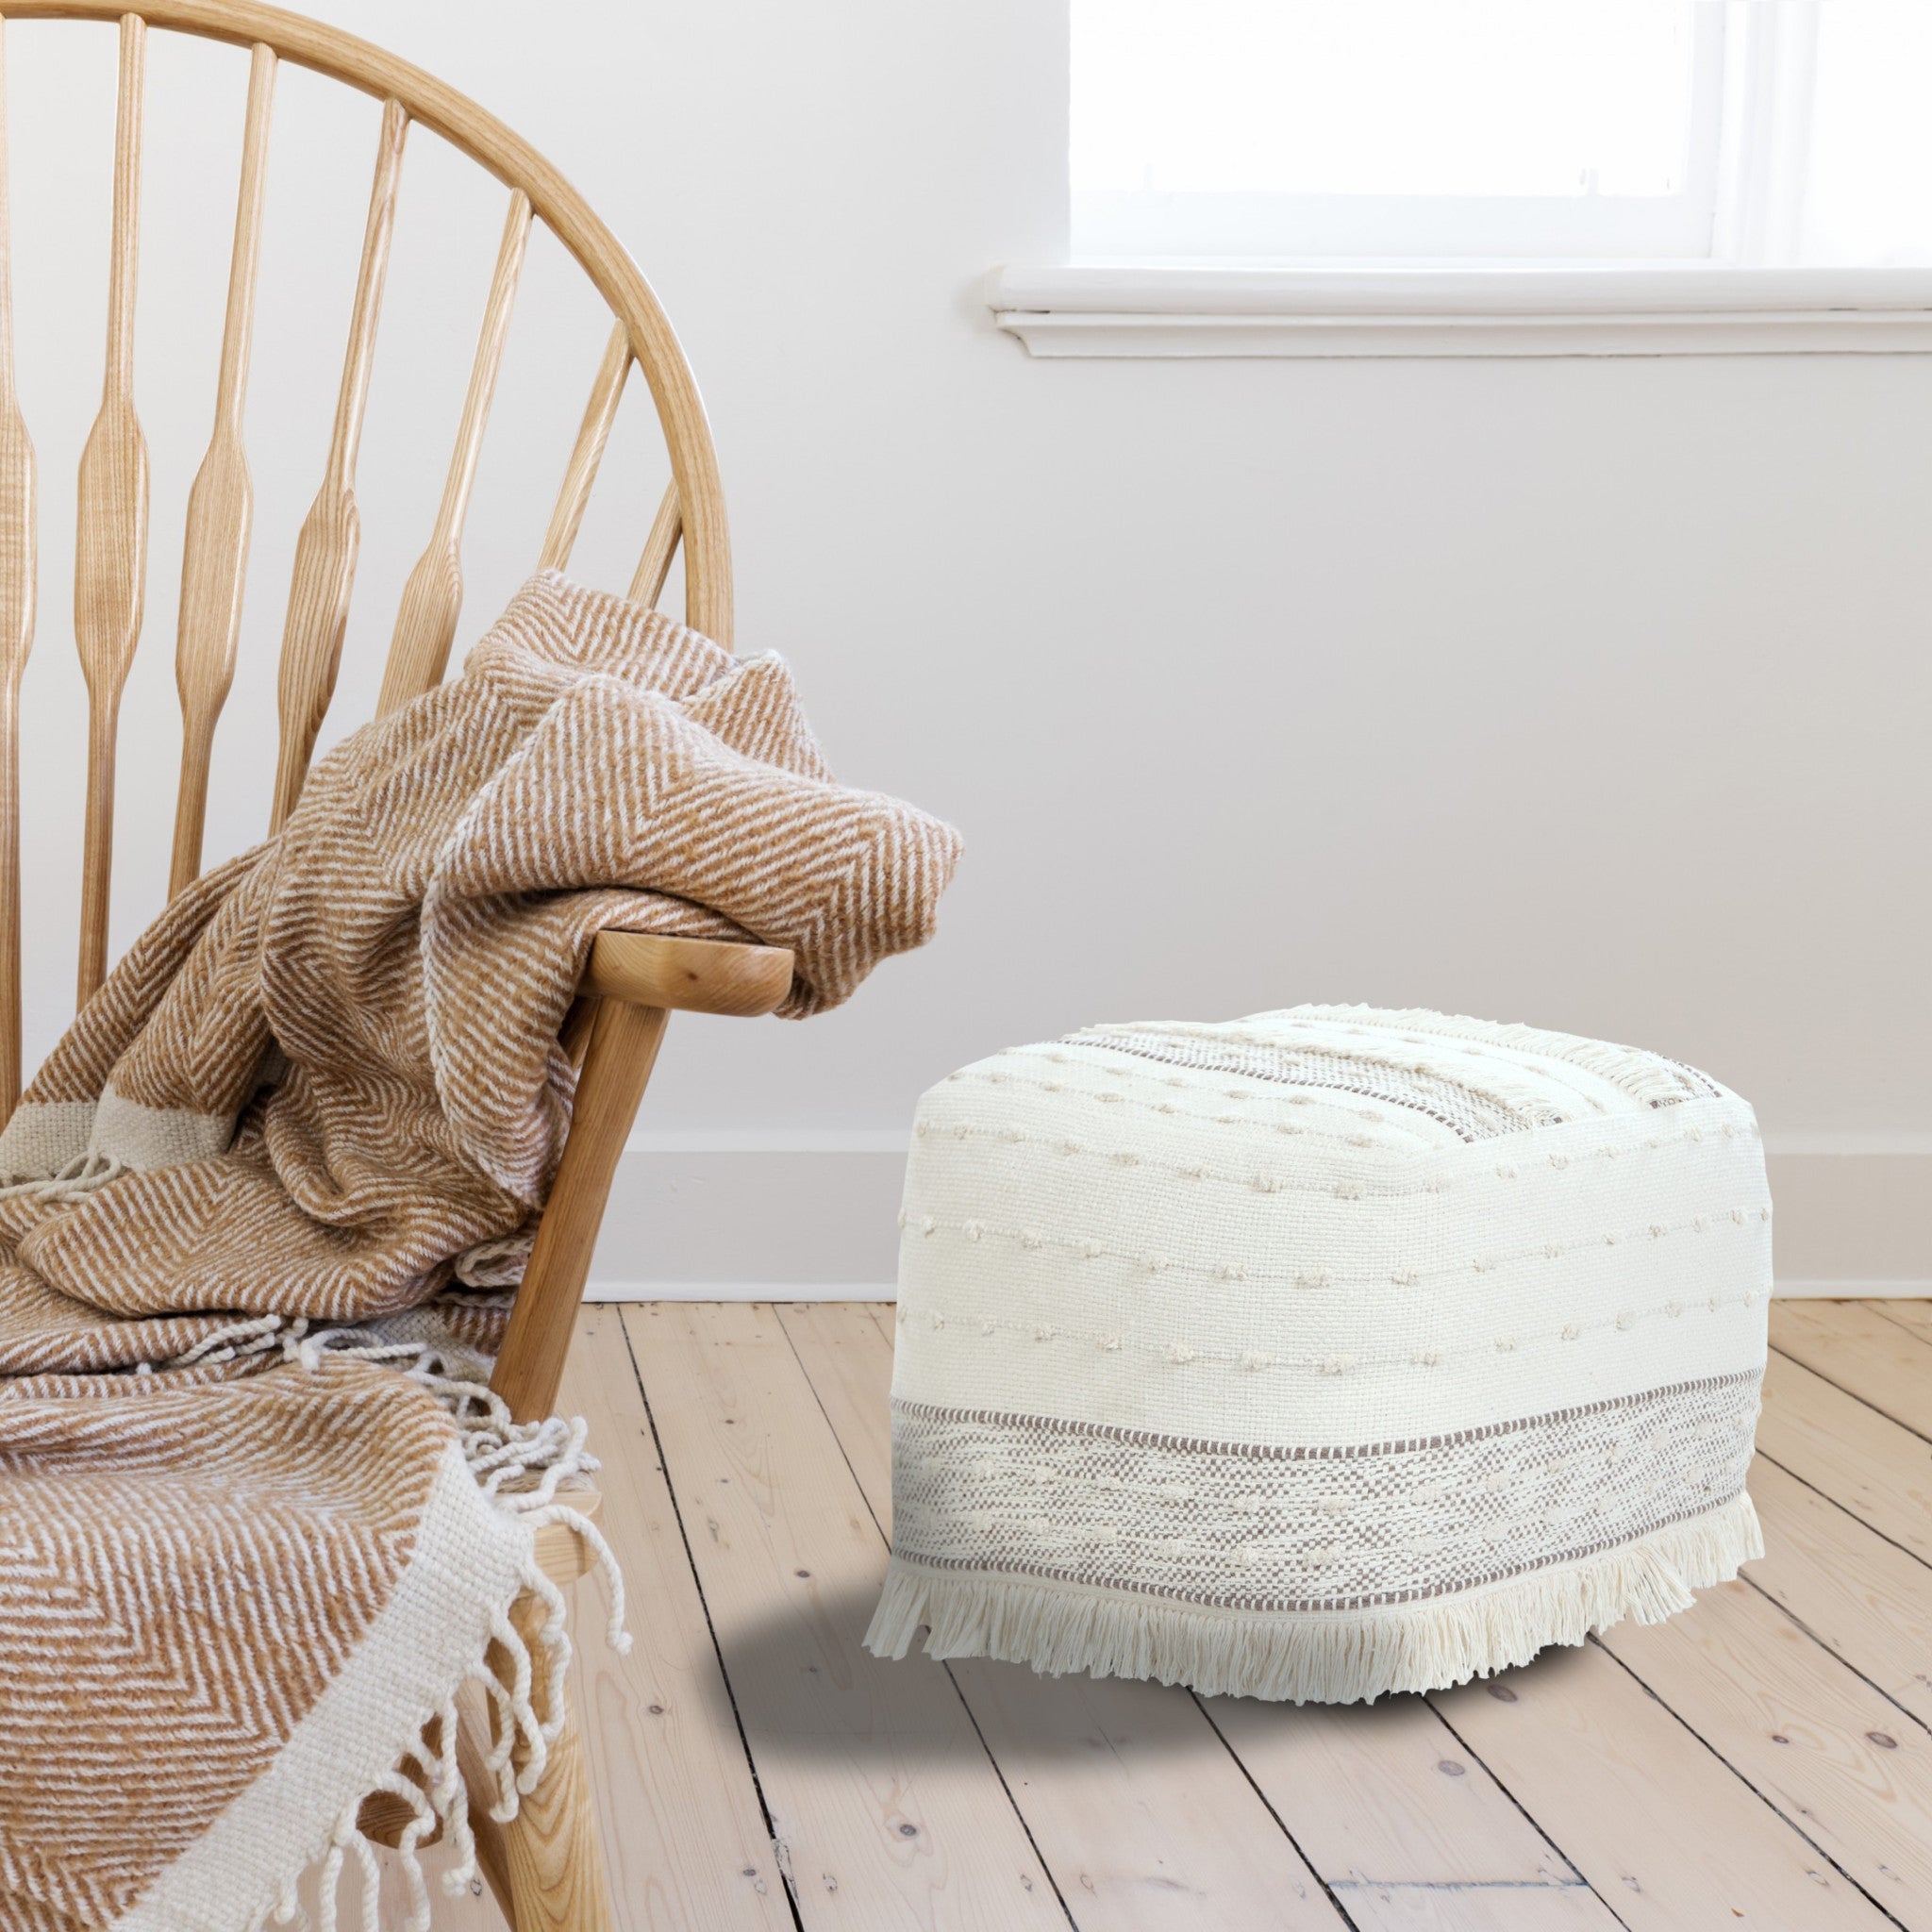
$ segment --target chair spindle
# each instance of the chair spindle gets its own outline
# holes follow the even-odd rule
[[[569,560],[618,408],[632,358],[628,332],[621,320],[614,327],[599,368],[540,555],[539,568],[562,570]]]
[[[354,492],[355,472],[393,223],[408,116],[397,99],[386,102],[345,358],[324,480],[298,536],[279,670],[280,744],[271,829],[279,830],[296,803],[336,680],[359,542],[359,518]]]
[[[463,525],[508,327],[529,230],[531,210],[527,196],[520,190],[512,192],[458,435],[430,541],[405,586],[376,711],[379,718],[441,682],[460,610],[463,589],[460,558]]]
[[[194,879],[200,870],[213,733],[233,678],[252,516],[252,485],[242,439],[270,122],[277,58],[272,48],[258,42],[253,49],[230,273],[211,441],[192,488],[188,505],[176,650],[176,678],[183,718],[183,749],[170,880],[171,898]]]
[[[121,18],[107,352],[103,402],[79,461],[74,625],[90,698],[90,740],[84,841],[78,998],[83,1005],[105,978],[112,854],[115,762],[119,702],[141,631],[144,590],[149,457],[133,402],[133,336],[138,251],[142,120],[146,27],[140,15]]]
[[[675,479],[667,487],[647,539],[646,543],[627,593],[628,600],[655,608],[658,603],[682,535],[682,511]]]
[[[18,706],[19,684],[33,639],[37,584],[35,454],[19,408],[14,362],[8,181],[4,22],[0,22],[0,1119],[12,1111],[22,1085]]]

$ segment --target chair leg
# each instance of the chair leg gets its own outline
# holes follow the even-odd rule
[[[550,1747],[544,1774],[534,1790],[523,1798],[518,1816],[502,1828],[515,1932],[613,1932],[613,1914],[578,1711],[574,1671],[561,1729]],[[532,1596],[520,1600],[511,1616],[528,1641],[546,1615],[541,1601]]]

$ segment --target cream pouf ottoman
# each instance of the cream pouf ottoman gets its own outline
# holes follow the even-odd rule
[[[1746,1483],[1766,1346],[1771,1208],[1752,1108],[1706,1074],[1647,1052],[1523,1026],[1361,1007],[1303,1007],[1222,1024],[1125,1024],[1007,1051],[950,1075],[921,1101],[907,1183],[892,1396],[894,1551],[869,1646],[902,1657],[925,1624],[927,1650],[1274,1698],[1342,1701],[1454,1684],[1626,1618],[1661,1619],[1762,1551]]]

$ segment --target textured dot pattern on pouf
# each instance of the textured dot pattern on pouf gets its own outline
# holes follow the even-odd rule
[[[1630,1616],[1654,1622],[1762,1552],[1746,1485],[1765,1353],[1772,1211],[1752,1109],[1708,1076],[1656,1054],[1556,1033],[1418,1011],[1306,1006],[1227,1024],[1124,1024],[1004,1052],[947,1077],[920,1103],[907,1185],[893,1392],[893,1555],[869,1643],[902,1657],[924,1624],[932,1655],[991,1657],[1268,1697],[1341,1701],[1458,1683]]]

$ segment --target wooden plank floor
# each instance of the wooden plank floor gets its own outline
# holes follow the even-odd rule
[[[1925,1304],[1778,1303],[1753,1490],[1765,1524],[1768,1557],[1664,1626],[1624,1625],[1484,1684],[1367,1707],[1299,1708],[1112,1681],[1040,1678],[1015,1665],[874,1661],[858,1645],[883,1574],[890,1532],[891,1310],[863,1305],[641,1305],[583,1309],[562,1406],[588,1416],[606,1465],[607,1527],[630,1579],[634,1651],[620,1659],[604,1643],[601,1613],[579,1620],[580,1669],[622,1932],[898,1932],[898,1928],[1080,1928],[1080,1932],[1255,1932],[1354,1926],[1359,1932],[1569,1932],[1754,1926],[1782,1932],[1932,1927],[1932,1311]],[[437,1903],[443,1932],[501,1932],[494,1906],[480,1896]]]

